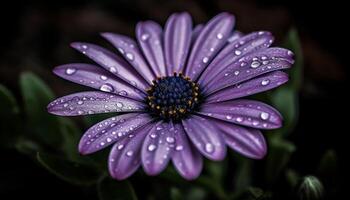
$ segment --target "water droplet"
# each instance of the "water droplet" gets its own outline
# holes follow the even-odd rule
[[[208,57],[204,57],[202,61],[204,62],[202,63],[207,63],[209,59]]]
[[[214,48],[210,48],[210,51],[213,52],[214,50]]]
[[[117,73],[117,69],[114,67],[110,67],[109,71],[112,73]]]
[[[238,122],[242,122],[243,120],[243,118],[241,117],[237,117],[236,120]]]
[[[110,138],[105,139],[108,141],[106,142],[111,142],[113,140]]]
[[[150,145],[149,145],[147,149],[152,152],[153,151],[157,148],[156,145],[152,144]]]
[[[141,39],[142,41],[146,41],[149,37],[149,34],[142,34]]]
[[[265,33],[263,31],[259,31],[258,34],[259,35],[261,35]]]
[[[261,85],[265,86],[269,84],[270,82],[270,80],[269,79],[265,79],[261,81]]]
[[[117,146],[117,149],[120,150],[125,146],[122,144],[121,144]]]
[[[234,74],[235,75],[237,76],[240,72],[239,71],[235,71]]]
[[[235,50],[235,55],[238,55],[236,56],[241,55],[242,52],[239,50]]]
[[[130,157],[133,155],[133,150],[132,152],[131,150],[127,152],[126,155]]]
[[[206,143],[205,148],[206,152],[211,153],[214,151],[214,148],[212,144],[210,143]]]
[[[231,115],[227,115],[226,118],[226,119],[231,120],[232,118],[232,116]]]
[[[103,146],[106,144],[103,142],[101,142],[100,145]]]
[[[88,111],[88,114],[94,114],[94,111],[90,111],[92,110]]]
[[[79,115],[82,115],[84,112],[80,110],[78,112]]]
[[[262,56],[261,58],[262,60],[266,60],[268,58],[266,56]]]
[[[135,59],[134,58],[133,54],[129,53],[126,54],[127,59],[131,60]]]
[[[62,106],[65,107],[66,107],[70,104],[66,103]]]
[[[183,150],[183,146],[182,145],[178,145],[178,147],[177,145],[175,149],[178,151],[179,151]]]
[[[246,62],[242,62],[240,66],[243,67],[248,64]]]
[[[83,45],[81,46],[83,50],[84,48],[85,50],[89,47],[87,45]]]
[[[261,112],[260,117],[261,119],[266,120],[269,118],[269,113],[263,112]]]
[[[294,55],[293,54],[293,52],[291,51],[287,51],[287,54],[290,56]]]
[[[127,92],[123,90],[118,93],[118,94],[122,96],[127,96]]]
[[[80,101],[77,102],[78,105],[82,105],[84,102],[80,100]]]
[[[117,102],[116,106],[119,108],[122,108],[123,106],[124,105],[120,102]]]
[[[162,130],[162,127],[161,126],[157,126],[156,129],[157,130]]]
[[[172,137],[167,137],[166,140],[168,143],[174,143],[175,141],[176,140]]]
[[[125,53],[123,49],[122,48],[118,48],[118,51],[122,54],[124,54]]]
[[[222,39],[223,38],[223,34],[222,33],[218,33],[216,37],[218,38],[216,39]]]
[[[224,76],[229,76],[229,73],[225,73]]]
[[[107,80],[107,77],[103,75],[101,75],[100,78],[102,80]]]
[[[256,68],[260,66],[260,62],[258,61],[253,61],[251,64],[252,69],[253,68]]]
[[[157,134],[153,133],[149,135],[151,136],[150,137],[154,139],[155,138],[157,137]]]
[[[255,126],[259,125],[259,121],[253,121],[253,125]]]
[[[102,85],[100,88],[101,91],[108,92],[112,92],[114,89],[111,85],[107,83],[107,84]]]
[[[67,75],[71,75],[75,73],[76,71],[76,69],[74,68],[67,68],[65,71]]]

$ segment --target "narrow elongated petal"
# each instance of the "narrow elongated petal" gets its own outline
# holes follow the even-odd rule
[[[188,62],[185,70],[185,74],[189,76],[195,81],[201,73],[210,62],[219,50],[227,43],[227,39],[232,31],[234,24],[234,17],[227,13],[223,13],[218,15],[208,22],[208,23],[201,32],[195,42],[192,48]]]
[[[222,71],[205,87],[203,92],[207,95],[224,88],[233,85],[237,84],[242,82],[273,71],[289,68],[293,63],[294,61],[292,57],[293,53],[287,49],[279,48],[269,48],[267,49],[263,49],[254,53],[249,54],[238,60],[238,62],[234,62],[233,64],[228,66]]]
[[[273,129],[281,127],[282,123],[282,117],[279,112],[275,109],[268,105],[258,101],[248,100],[233,100],[224,102],[208,104],[203,105],[200,112],[204,115],[237,124],[251,127],[261,129]]]
[[[92,114],[100,113],[117,112],[140,112],[144,110],[145,106],[143,103],[135,100],[117,95],[96,91],[91,91],[85,92],[76,93],[59,98],[50,103],[47,108],[49,112],[56,115],[65,116],[74,116]]]
[[[151,68],[157,77],[165,76],[166,75],[166,71],[165,62],[163,51],[163,31],[161,26],[155,22],[153,21],[147,21],[145,22],[139,22],[136,27],[136,35],[142,51],[146,58]]]
[[[167,165],[172,155],[175,145],[175,141],[174,134],[175,130],[173,124],[169,123],[159,122],[149,133],[145,139],[142,148],[141,156],[142,160],[142,164],[145,171],[148,175],[156,175],[163,171]]]
[[[123,96],[138,100],[144,100],[145,94],[139,90],[136,90],[134,87],[103,69],[97,66],[88,64],[76,63],[70,63],[72,64],[67,64],[56,67],[53,71],[55,74],[67,80],[83,85],[97,89],[106,92],[114,93]]]
[[[131,137],[135,136],[135,131],[139,128],[143,126],[151,121],[151,119],[148,114],[128,113],[130,114],[125,114],[107,119],[96,124],[88,129],[83,136],[80,141],[79,146],[79,152],[84,155],[93,153],[102,149],[126,137]]]
[[[219,132],[218,128],[214,125],[207,119],[196,115],[194,115],[189,118],[182,121],[184,129],[192,142],[203,155],[212,160],[221,160],[225,158],[226,152],[226,148],[225,143],[222,137]]]
[[[139,73],[132,68],[128,63],[118,56],[110,51],[102,47],[92,44],[86,43],[76,42],[71,44],[71,46],[91,59],[107,70],[123,80],[136,87],[144,91],[149,87],[149,84],[141,77]]]
[[[266,144],[264,137],[259,130],[255,129],[249,128],[244,127],[230,123],[218,120],[214,120],[214,122],[219,129],[221,134],[223,134],[224,139],[227,145],[239,153],[250,158],[259,159],[263,158],[266,154],[267,149]]]
[[[182,177],[188,180],[192,180],[198,177],[202,169],[203,165],[202,157],[198,150],[197,150],[189,140],[188,137],[181,124],[175,124],[175,136],[176,144],[175,149],[172,156],[173,166],[174,164],[175,168],[179,173]]]
[[[113,45],[122,55],[139,74],[151,85],[152,81],[156,78],[151,68],[146,61],[141,51],[138,46],[138,45],[134,40],[129,37],[113,33],[102,33],[101,35]]]
[[[222,71],[227,68],[227,66],[231,65],[246,55],[260,49],[268,48],[272,44],[273,40],[272,36],[269,32],[265,32],[259,31],[261,32],[255,32],[242,37],[232,42],[224,47],[213,60],[206,69],[203,73],[198,82],[204,87],[214,78]]]
[[[108,165],[109,171],[112,177],[118,180],[122,180],[127,178],[133,174],[139,167],[141,163],[141,150],[142,144],[146,136],[151,129],[155,124],[148,124],[141,128],[137,129],[134,133],[134,137],[126,137],[120,140],[114,144],[109,155]]]
[[[275,71],[244,82],[237,85],[231,86],[230,86],[210,95],[206,98],[206,103],[220,102],[223,101],[231,100],[251,95],[265,91],[270,90],[283,84],[287,82],[288,80],[288,74],[285,73],[281,71]]]
[[[176,13],[171,15],[168,20],[165,27],[164,42],[165,51],[166,65],[168,69],[168,75],[172,75],[174,71],[175,72],[181,72],[184,67],[189,50],[191,42],[192,32],[192,21],[190,15],[187,13]]]

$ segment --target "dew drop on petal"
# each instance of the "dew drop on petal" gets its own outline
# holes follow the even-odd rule
[[[133,155],[133,150],[132,152],[131,150],[127,152],[126,155],[130,157]]]
[[[132,60],[134,60],[134,58],[133,54],[129,53],[126,54],[127,59]]]
[[[264,79],[263,81],[262,79],[261,85],[265,86],[269,84],[270,82],[270,80],[268,79]]]
[[[108,92],[112,92],[114,89],[111,85],[107,83],[108,84],[103,84],[100,88],[101,91]]]
[[[123,90],[118,93],[118,94],[122,96],[127,96],[127,92]]]
[[[142,41],[146,41],[149,37],[149,34],[142,34],[141,39]]]
[[[75,73],[76,71],[76,69],[74,68],[67,68],[65,71],[67,75],[71,75]]]
[[[84,102],[80,100],[76,103],[79,105],[82,105]]]
[[[167,137],[166,140],[168,143],[174,143],[175,141],[176,140],[172,137]]]
[[[216,37],[218,38],[216,39],[222,39],[223,38],[223,34],[222,33],[218,33]]]
[[[150,145],[149,145],[147,149],[149,149],[147,150],[151,152],[154,151],[156,149],[156,145],[152,144]]]
[[[206,143],[205,147],[205,151],[209,153],[212,153],[214,150],[214,148],[212,144],[210,143]]]
[[[117,146],[117,149],[120,150],[125,146],[122,144],[121,144]]]
[[[235,71],[234,74],[235,75],[237,76],[240,72],[239,71]]]
[[[241,55],[242,52],[239,50],[235,50],[235,55],[238,55],[236,56]]]
[[[101,75],[100,78],[102,80],[107,80],[107,77],[103,75]]]
[[[109,70],[111,73],[116,73],[117,71],[118,70],[114,67],[110,67]]]
[[[226,119],[231,120],[232,118],[232,116],[231,115],[227,115],[226,118]]]
[[[183,146],[182,145],[178,145],[178,147],[177,145],[175,149],[178,151],[179,151],[183,150]]]
[[[209,59],[207,58],[209,57],[204,57],[202,61],[204,62],[202,63],[207,63]]]
[[[255,60],[255,61],[252,62],[251,65],[252,68],[256,68],[260,66],[261,63],[260,62]]]
[[[266,120],[269,118],[269,113],[265,112],[261,112],[260,117],[261,119]]]
[[[122,108],[123,106],[124,105],[120,102],[117,102],[116,106],[119,108]]]
[[[243,120],[243,118],[241,117],[237,117],[236,120],[238,122],[242,122]]]

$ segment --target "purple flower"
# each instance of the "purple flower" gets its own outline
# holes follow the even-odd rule
[[[77,63],[59,66],[54,69],[55,74],[70,81],[100,90],[72,94],[57,99],[48,105],[48,112],[58,115],[71,116],[115,112],[119,115],[98,123],[87,130],[80,141],[79,150],[82,155],[93,153],[113,144],[108,160],[110,176],[120,180],[129,177],[141,166],[148,175],[156,175],[163,171],[171,159],[180,175],[189,180],[198,177],[202,169],[202,156],[217,161],[224,159],[228,147],[250,158],[261,159],[266,155],[266,142],[259,129],[274,129],[282,126],[282,118],[277,110],[261,102],[239,98],[265,91],[279,86],[288,80],[287,74],[279,70],[289,68],[293,63],[293,53],[285,48],[270,47],[274,39],[269,32],[261,31],[245,35],[233,30],[235,17],[227,13],[221,13],[204,25],[197,25],[192,30],[192,20],[188,13],[174,13],[167,21],[164,30],[157,22],[147,21],[138,23],[136,29],[136,41],[129,37],[113,33],[103,33],[102,36],[114,45],[119,52],[118,54],[96,45],[78,42],[71,44],[74,48],[96,62],[99,66]]]

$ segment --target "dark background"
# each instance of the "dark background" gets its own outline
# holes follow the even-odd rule
[[[347,128],[349,123],[348,108],[349,98],[345,96],[349,91],[347,86],[349,57],[348,42],[348,13],[344,1],[318,1],[314,3],[298,0],[267,0],[263,1],[245,0],[192,1],[188,0],[175,1],[149,0],[134,1],[128,0],[79,0],[66,2],[62,1],[33,2],[25,1],[13,1],[10,5],[3,2],[0,9],[1,34],[0,57],[0,83],[8,87],[20,98],[18,86],[18,77],[22,71],[33,71],[46,81],[53,89],[58,96],[72,92],[73,84],[68,83],[54,77],[50,70],[55,66],[66,63],[81,61],[85,59],[69,47],[69,43],[76,41],[94,42],[109,47],[111,47],[99,37],[98,33],[108,31],[121,33],[134,36],[134,25],[140,20],[151,19],[164,24],[168,16],[175,11],[187,11],[191,13],[195,23],[203,23],[221,11],[227,11],[235,14],[237,21],[236,28],[246,33],[257,30],[269,30],[275,35],[277,45],[292,25],[296,27],[300,34],[304,58],[304,80],[300,97],[300,119],[295,131],[288,139],[294,142],[298,150],[293,154],[290,165],[304,175],[312,173],[317,166],[318,162],[325,151],[329,149],[335,149],[339,159],[339,174],[335,175],[336,185],[329,186],[325,183],[326,188],[333,188],[332,197],[338,196],[344,187],[344,166],[346,154],[346,138],[349,132]],[[12,150],[2,150],[0,165],[0,199],[15,199],[24,196],[28,199],[59,199],[78,197],[78,199],[96,199],[94,191],[83,191],[79,188],[67,184],[44,170],[30,159]],[[48,193],[54,195],[47,198]]]

